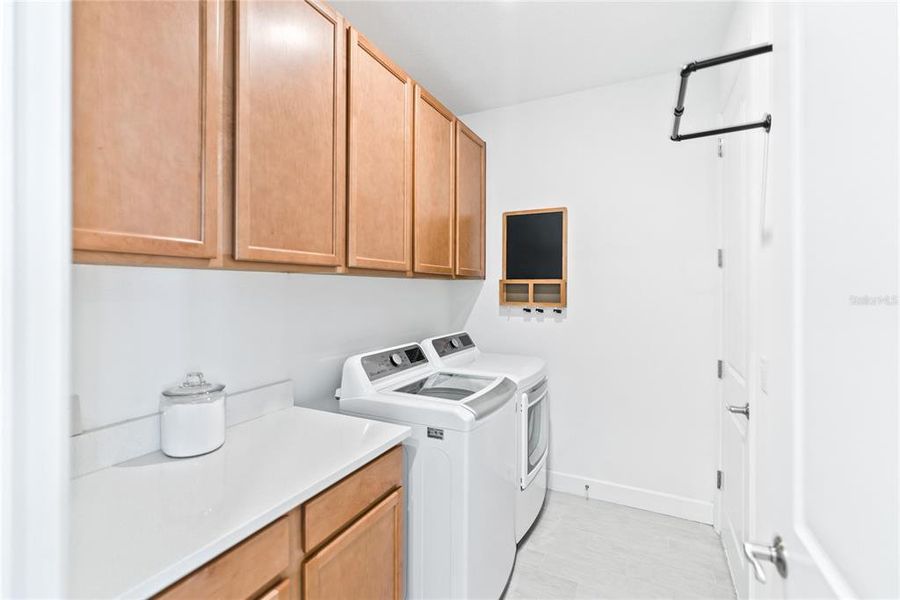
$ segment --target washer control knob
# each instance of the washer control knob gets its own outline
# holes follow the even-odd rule
[[[458,338],[454,337],[450,339],[450,345],[455,349],[459,348],[461,344]]]
[[[393,353],[390,357],[390,362],[395,366],[399,366],[403,363],[402,356],[398,353]]]

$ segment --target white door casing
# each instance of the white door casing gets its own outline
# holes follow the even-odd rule
[[[0,598],[58,598],[66,596],[68,538],[70,346],[71,186],[70,101],[71,5],[67,2],[0,2]]]

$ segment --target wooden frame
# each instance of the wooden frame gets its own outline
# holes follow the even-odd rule
[[[561,308],[567,306],[567,242],[568,220],[566,207],[556,207],[552,208],[532,209],[526,210],[503,212],[503,277],[499,283],[499,305],[521,307],[538,307]],[[532,214],[557,213],[562,213],[562,279],[507,279],[507,217],[513,216]],[[558,286],[558,301],[540,301],[535,299],[535,286]],[[509,298],[507,287],[514,285],[527,285],[527,301]]]

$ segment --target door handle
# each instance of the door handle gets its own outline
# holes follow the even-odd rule
[[[782,578],[786,578],[788,573],[787,563],[784,553],[783,539],[777,535],[773,539],[772,546],[766,546],[745,542],[743,545],[744,553],[753,569],[755,577],[759,582],[765,584],[767,580],[766,576],[760,561],[762,560],[770,562],[774,564],[778,573]]]
[[[750,417],[750,408],[749,403],[742,406],[726,405],[726,409],[731,413],[736,414],[743,414],[748,420]]]

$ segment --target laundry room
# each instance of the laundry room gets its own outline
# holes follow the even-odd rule
[[[1,142],[0,278],[0,418],[7,441],[0,449],[0,598],[463,599],[900,597],[900,323],[896,317],[900,254],[900,9],[889,2],[281,0],[11,1],[0,8]]]

